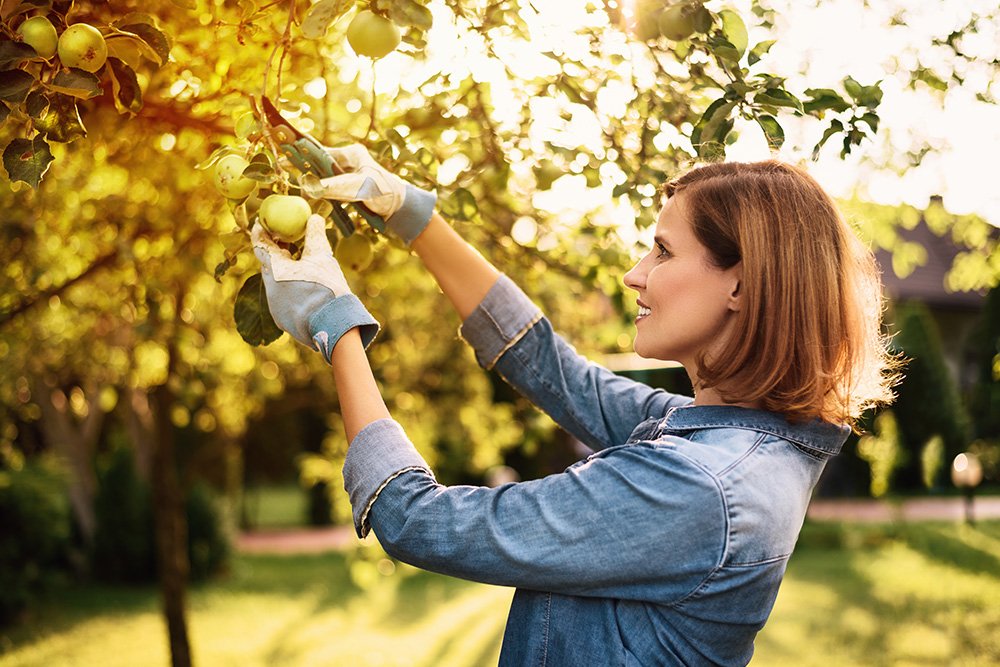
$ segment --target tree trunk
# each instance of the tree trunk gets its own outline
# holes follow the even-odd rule
[[[46,442],[67,464],[70,474],[68,493],[73,514],[85,543],[88,547],[93,544],[96,527],[96,518],[94,504],[97,484],[93,463],[94,454],[105,416],[96,401],[99,390],[96,385],[89,385],[83,389],[86,401],[79,419],[74,416],[69,399],[64,391],[49,379],[36,378],[33,387],[34,397],[42,412],[40,427]]]
[[[129,387],[123,391],[125,402],[125,423],[134,451],[134,458],[137,475],[147,483],[151,483],[153,459],[155,447],[155,418],[149,398],[149,393],[144,389]]]
[[[182,494],[179,488],[175,457],[174,429],[170,419],[170,409],[173,403],[172,391],[165,384],[153,389],[153,403],[155,407],[155,444],[152,460],[152,481],[156,543],[160,583],[168,632],[172,667],[190,667],[192,663],[186,621],[186,589],[189,571],[187,548],[187,529]]]

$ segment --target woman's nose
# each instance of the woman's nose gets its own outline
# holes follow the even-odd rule
[[[643,268],[643,262],[641,259],[624,276],[623,281],[626,287],[638,291],[644,286],[645,280],[645,272]]]

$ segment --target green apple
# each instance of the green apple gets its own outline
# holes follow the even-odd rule
[[[301,239],[305,232],[307,221],[312,212],[308,203],[301,196],[273,194],[262,200],[259,211],[259,219],[267,231],[278,240],[290,243]]]
[[[401,36],[398,27],[391,21],[368,10],[363,10],[356,15],[349,25],[347,31],[348,42],[357,54],[377,59],[383,57],[394,50],[400,44]]]
[[[690,37],[695,31],[695,27],[692,13],[686,5],[682,4],[678,4],[667,8],[660,16],[658,20],[659,29],[662,35],[673,41],[679,41]]]
[[[356,271],[361,271],[369,266],[373,258],[372,244],[362,233],[354,233],[349,236],[343,237],[338,241],[335,251],[335,257],[340,264]]]
[[[58,52],[61,63],[68,67],[78,68],[93,73],[100,69],[106,61],[108,53],[106,42],[100,31],[86,23],[79,23],[69,26],[58,39]]]
[[[50,21],[45,16],[34,16],[24,21],[18,30],[23,42],[32,47],[41,58],[50,59],[57,51],[58,38],[56,30]]]
[[[214,171],[214,181],[216,189],[224,196],[231,199],[242,199],[252,193],[257,188],[257,182],[252,179],[243,176],[243,172],[250,163],[240,155],[231,154],[223,157],[216,163]]]

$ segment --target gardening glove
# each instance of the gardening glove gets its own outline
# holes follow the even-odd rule
[[[336,164],[344,173],[321,180],[326,198],[344,202],[361,202],[385,220],[388,229],[408,245],[420,234],[430,221],[436,202],[436,194],[413,186],[379,165],[363,145],[354,144],[341,148],[326,148],[327,152]]]
[[[278,246],[260,223],[255,225],[251,234],[254,251],[260,263],[269,308],[276,324],[303,345],[320,351],[329,364],[334,346],[344,333],[358,326],[366,349],[379,330],[379,325],[350,289],[339,264],[334,257],[325,229],[325,220],[320,216],[312,214],[307,223],[304,246],[300,260],[292,259],[288,251]]]

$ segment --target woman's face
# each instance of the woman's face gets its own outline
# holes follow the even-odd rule
[[[709,252],[696,237],[685,212],[684,197],[683,192],[667,200],[658,218],[652,250],[624,276],[624,285],[638,292],[639,315],[636,319],[635,352],[643,357],[677,361],[695,373],[694,360],[699,353],[713,350],[725,344],[731,314],[739,308],[739,282],[741,274],[741,263],[727,269],[719,269],[712,263]]]

